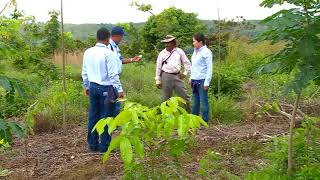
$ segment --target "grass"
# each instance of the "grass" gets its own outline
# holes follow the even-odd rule
[[[128,64],[123,66],[123,72],[120,79],[123,85],[123,87],[126,97],[129,101],[133,101],[149,107],[155,106],[160,104],[161,102],[161,92],[160,90],[156,88],[154,77],[155,77],[155,66],[157,66],[153,63],[149,62],[150,63],[147,63],[143,66],[138,66],[134,64]]]
[[[220,98],[210,97],[209,102],[211,109],[211,117],[214,123],[230,124],[240,122],[242,118],[243,114],[242,109],[241,109],[239,104],[234,101],[231,97],[227,96],[220,95]]]

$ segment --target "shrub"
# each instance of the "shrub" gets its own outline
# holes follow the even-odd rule
[[[287,165],[288,143],[287,136],[278,137],[273,139],[272,143],[270,143],[269,148],[266,152],[266,156],[268,160],[268,164],[261,171],[252,172],[247,175],[247,179],[313,179],[318,179],[320,176],[320,143],[320,132],[319,125],[320,119],[311,117],[305,117],[301,127],[295,130],[293,138],[294,162],[293,173],[292,177],[287,177]]]
[[[227,124],[238,122],[241,120],[243,113],[239,105],[229,96],[220,96],[219,98],[211,97],[209,102],[210,104],[212,119],[216,122]]]

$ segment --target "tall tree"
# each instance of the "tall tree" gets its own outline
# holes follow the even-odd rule
[[[60,23],[58,19],[60,13],[54,10],[53,10],[49,12],[50,17],[51,17],[49,21],[45,24],[44,30],[45,42],[44,41],[45,49],[46,53],[51,54],[53,54],[55,50],[57,50],[59,47],[59,41],[61,36],[60,31]]]
[[[178,37],[179,43],[180,43],[180,47],[185,48],[191,46],[192,36],[197,32],[202,32],[207,33],[207,26],[198,19],[196,14],[192,13],[187,13],[180,9],[173,7],[170,8],[164,10],[164,11],[157,15],[149,17],[149,18],[142,30],[142,36],[144,41],[143,48],[145,52],[150,52],[156,53],[163,48],[163,44],[159,41],[166,36],[164,35],[170,34]],[[155,57],[155,54],[152,55]]]

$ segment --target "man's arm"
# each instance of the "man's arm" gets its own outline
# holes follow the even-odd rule
[[[82,73],[83,85],[85,89],[85,93],[88,97],[89,95],[89,83],[87,71],[87,67],[86,62],[87,62],[86,58],[87,60],[87,56],[86,51],[83,56],[83,60]]]
[[[109,76],[112,85],[116,88],[119,93],[122,93],[123,91],[122,86],[120,82],[118,71],[118,67],[116,63],[118,61],[117,57],[118,58],[114,53],[108,53],[106,57],[106,63],[108,74],[108,78]]]
[[[185,70],[183,74],[186,75],[189,73],[190,75],[191,71],[191,63],[183,50],[181,50],[180,56],[182,64],[183,62],[184,68]]]
[[[89,89],[89,82],[88,77],[86,64],[87,60],[87,53],[85,52],[83,56],[83,61],[82,72],[83,86],[87,89]]]
[[[136,56],[132,58],[128,58],[122,59],[122,64],[127,64],[135,62],[137,62],[141,61],[141,57],[143,56],[139,55],[141,56]]]
[[[155,80],[157,81],[161,81],[161,77],[160,77],[162,66],[162,61],[161,52],[160,52],[157,59],[156,69],[156,73]]]
[[[207,90],[210,84],[212,78],[213,66],[213,56],[211,51],[207,51],[209,52],[206,52],[205,56],[203,57],[205,57],[205,61],[207,65],[207,70],[206,77],[204,82],[204,86],[206,89]]]

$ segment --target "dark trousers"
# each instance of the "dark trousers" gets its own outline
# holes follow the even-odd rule
[[[105,126],[104,132],[101,136],[100,138],[97,132],[92,130],[96,123],[101,119],[112,116],[115,109],[115,103],[110,104],[106,103],[106,99],[108,94],[107,91],[108,86],[104,86],[94,83],[90,83],[89,96],[90,105],[89,108],[89,112],[88,133],[87,138],[89,149],[92,151],[97,151],[104,152],[107,150],[111,140],[111,135],[108,134],[108,126]]]

